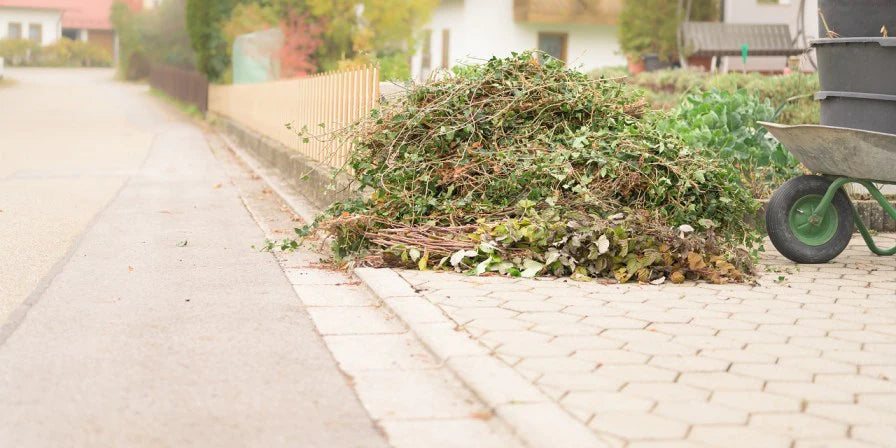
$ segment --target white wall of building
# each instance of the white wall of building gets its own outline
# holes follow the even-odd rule
[[[792,37],[796,37],[799,12],[800,0],[779,0],[778,4],[761,3],[757,0],[724,0],[724,22],[729,23],[779,24],[789,24]],[[787,64],[786,57],[753,57],[748,60],[746,69],[757,71],[781,71]],[[806,0],[804,15],[807,40],[818,38],[818,0]],[[723,61],[723,68],[734,71],[741,71],[744,67],[740,58],[730,57]],[[802,57],[801,70],[813,70],[808,58],[815,55],[807,55]],[[801,41],[796,45],[803,45]]]
[[[21,24],[21,37],[27,39],[29,35],[29,27],[32,23],[41,25],[42,33],[42,45],[50,45],[60,38],[61,34],[61,21],[62,15],[60,11],[56,10],[49,10],[20,8],[0,7],[0,39],[8,38],[7,34],[9,29],[9,23],[17,23]]]
[[[431,64],[433,69],[441,67],[442,57],[442,38],[444,29],[450,30],[449,58],[452,64],[481,62],[494,56],[505,57],[513,53],[538,48],[538,32],[568,33],[567,58],[570,66],[585,71],[612,65],[623,65],[627,62],[620,53],[615,26],[560,24],[546,24],[518,23],[514,21],[513,0],[443,0],[435,11],[432,20],[425,28],[431,31]],[[429,73],[421,68],[422,57],[419,52],[412,59],[412,74],[416,80],[426,78]]]

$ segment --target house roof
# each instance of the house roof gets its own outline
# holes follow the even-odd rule
[[[9,7],[43,9],[59,10],[63,11],[62,24],[63,28],[75,28],[108,30],[112,28],[109,18],[111,6],[116,0],[0,0],[0,7]],[[136,9],[140,7],[141,1],[130,0],[126,2]]]

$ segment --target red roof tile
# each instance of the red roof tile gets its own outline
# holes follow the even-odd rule
[[[115,0],[0,0],[0,7],[5,6],[13,7],[47,9],[63,10],[62,24],[64,28],[112,29],[109,19],[110,9]],[[140,2],[131,0],[126,2],[139,9]]]

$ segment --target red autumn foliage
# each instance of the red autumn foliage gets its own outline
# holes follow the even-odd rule
[[[323,24],[313,18],[307,13],[298,14],[292,10],[281,23],[281,27],[284,37],[283,45],[280,51],[281,69],[281,78],[303,77],[315,73],[317,66],[315,55],[318,48],[323,42],[322,38]]]

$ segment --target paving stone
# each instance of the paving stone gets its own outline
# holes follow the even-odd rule
[[[699,356],[654,356],[649,360],[648,364],[663,368],[680,372],[703,372],[726,371],[731,364],[727,361]]]
[[[414,334],[435,354],[438,359],[443,360],[453,357],[461,356],[487,355],[488,351],[482,344],[471,338],[467,332],[460,330],[451,324],[445,323],[420,323],[414,325]]]
[[[808,414],[819,416],[840,422],[845,422],[852,425],[877,425],[879,424],[896,426],[896,413],[887,412],[855,404],[833,403],[810,403],[805,411]]]
[[[625,341],[626,343],[638,342],[666,342],[671,340],[672,336],[644,329],[608,329],[600,333],[601,337]]]
[[[467,296],[465,297],[456,297],[444,298],[437,301],[438,304],[462,308],[489,307],[490,308],[501,306],[505,301],[491,297],[479,296]]]
[[[642,320],[632,319],[627,317],[601,316],[590,316],[582,320],[581,323],[602,329],[638,329],[645,328],[648,324],[648,322]]]
[[[701,350],[700,356],[717,359],[725,360],[730,362],[753,363],[776,363],[777,357],[769,354],[754,352],[750,352],[739,349],[711,349],[709,350]]]
[[[856,399],[856,402],[861,405],[880,410],[896,414],[896,394],[885,394],[873,393],[871,394],[859,394]]]
[[[893,446],[893,441],[896,440],[896,426],[890,425],[862,425],[860,426],[855,426],[851,428],[851,434],[855,439],[876,444],[880,446],[889,447]]]
[[[533,448],[553,448],[558,446],[576,448],[602,448],[606,445],[599,440],[595,434],[582,424],[574,420],[553,403],[533,403],[531,404],[507,404],[496,407],[496,413],[510,423],[521,437]]]
[[[599,432],[603,432],[619,436],[628,440],[651,439],[673,439],[682,438],[687,434],[688,428],[687,424],[668,418],[646,413],[615,413],[611,414],[598,414],[590,421],[589,425]]]
[[[778,357],[805,357],[818,356],[821,354],[821,350],[782,343],[754,343],[746,345],[745,350],[746,351],[766,354]]]
[[[598,368],[596,372],[600,375],[608,376],[623,379],[631,382],[644,381],[673,381],[678,376],[677,372],[670,370],[647,365],[603,365]]]
[[[832,360],[824,358],[810,357],[785,357],[778,360],[778,364],[785,366],[793,367],[813,373],[855,373],[857,369],[854,364]]]
[[[541,373],[554,372],[588,372],[594,370],[595,364],[591,362],[567,357],[561,357],[539,358],[529,357],[522,360],[516,367],[521,370],[528,370]]]
[[[589,325],[579,322],[574,324],[536,324],[530,328],[534,331],[555,336],[591,335],[596,336],[601,330]],[[521,321],[516,321],[528,325],[533,325],[533,323]]]
[[[463,418],[485,411],[457,380],[451,373],[441,370],[413,370],[395,371],[388,370],[358,372],[353,375],[355,389],[370,414],[375,420],[400,418],[405,419]]]
[[[571,349],[566,348],[545,342],[538,342],[526,341],[524,342],[508,342],[498,347],[495,352],[507,355],[519,356],[524,358],[533,357],[537,358],[548,357],[562,358],[568,356],[572,353]]]
[[[800,410],[802,404],[800,399],[781,395],[769,392],[745,391],[720,391],[713,391],[710,402],[741,410],[749,413],[776,412],[796,412]]]
[[[765,391],[785,396],[787,396],[809,401],[840,402],[853,402],[854,398],[854,393],[849,391],[842,390],[814,383],[796,382],[768,382],[765,387]]]
[[[861,350],[861,344],[831,337],[804,337],[796,336],[789,339],[788,344],[803,347],[812,348],[820,350],[839,350],[843,351],[856,350]]]
[[[463,325],[463,327],[470,329],[478,329],[484,331],[521,330],[526,330],[533,327],[532,323],[510,318],[478,318]]]
[[[652,323],[647,328],[648,331],[654,331],[673,336],[681,336],[685,335],[692,336],[713,336],[718,331],[705,327],[695,326],[690,324],[668,323]]]
[[[789,436],[793,438],[835,438],[847,435],[847,425],[830,420],[805,414],[789,413],[785,414],[755,414],[750,417],[749,426],[761,430]]]
[[[745,364],[735,363],[730,367],[729,372],[768,381],[800,381],[811,382],[813,377],[812,373],[797,368],[776,364]]]
[[[535,312],[539,311],[550,312],[558,312],[567,306],[565,305],[548,301],[509,301],[503,304],[502,307],[503,308],[523,313],[524,312]]]
[[[563,372],[559,373],[553,372],[545,373],[545,374],[538,379],[538,385],[544,386],[554,387],[568,391],[602,391],[611,392],[618,391],[625,384],[625,380],[621,379],[598,375],[593,372]]]
[[[323,335],[375,334],[404,332],[406,330],[403,324],[393,316],[382,309],[373,307],[315,307],[307,309],[319,332]]]
[[[395,334],[391,335],[336,335],[324,337],[330,350],[342,369],[350,374],[360,371],[371,370],[398,370],[431,369],[437,367],[438,363],[432,355],[411,334]]]
[[[616,339],[612,339],[601,336],[589,335],[562,335],[550,340],[552,344],[569,348],[575,350],[606,349],[610,349],[621,348],[626,342]]]
[[[522,330],[506,330],[502,331],[489,331],[478,339],[490,346],[496,346],[507,343],[543,343],[552,339],[552,336],[532,331]],[[573,348],[568,352],[570,353],[575,349]]]
[[[516,316],[517,319],[538,324],[560,324],[577,322],[582,319],[582,317],[568,314],[553,312],[523,312]]]
[[[389,437],[390,444],[396,448],[470,448],[470,440],[475,440],[477,448],[524,448],[510,436],[495,430],[496,425],[478,418],[471,417],[462,419],[438,420],[385,420],[380,423]]]
[[[688,402],[705,401],[710,395],[709,391],[696,388],[682,384],[663,382],[631,382],[622,389],[623,393],[653,400],[659,402]]]
[[[493,406],[498,404],[509,403],[543,402],[547,399],[537,388],[518,373],[493,357],[487,356],[455,357],[447,361],[450,367],[462,377],[467,386],[471,388],[486,404]]]
[[[741,349],[746,344],[740,341],[720,336],[687,336],[675,336],[673,339],[674,342],[679,344],[688,346],[698,350],[717,349]]]
[[[891,393],[896,392],[896,382],[862,376],[838,374],[820,374],[815,377],[815,383],[820,385],[858,393],[863,392],[880,392]]]
[[[593,365],[612,364],[645,364],[650,356],[644,354],[626,350],[616,349],[602,349],[600,350],[577,350],[572,357],[578,359],[593,363]]]
[[[789,448],[793,440],[788,436],[771,433],[767,431],[732,425],[695,425],[689,434],[689,440],[700,442],[712,447],[739,448]]]
[[[691,424],[744,424],[747,420],[747,413],[743,411],[715,404],[697,401],[673,402],[661,401],[653,411],[653,413]]]
[[[802,439],[795,442],[794,448],[876,448],[879,446],[851,439],[844,438],[840,439],[820,438],[822,439]]]
[[[316,285],[312,288],[302,285],[293,287],[305,306],[310,307],[371,307],[379,304],[377,300],[360,287],[345,285]]]
[[[679,383],[686,384],[699,388],[713,391],[722,390],[760,390],[763,385],[763,381],[758,379],[726,372],[689,372],[682,373],[678,380]]]
[[[683,344],[677,342],[677,337],[676,342],[638,341],[628,343],[624,348],[626,350],[641,353],[648,355],[680,355],[680,356],[696,354],[697,348]]]
[[[575,408],[586,411],[592,414],[597,413],[602,413],[609,414],[617,412],[623,412],[648,411],[654,406],[654,402],[651,400],[617,392],[595,391],[572,391],[561,400],[561,404],[571,408]]]

